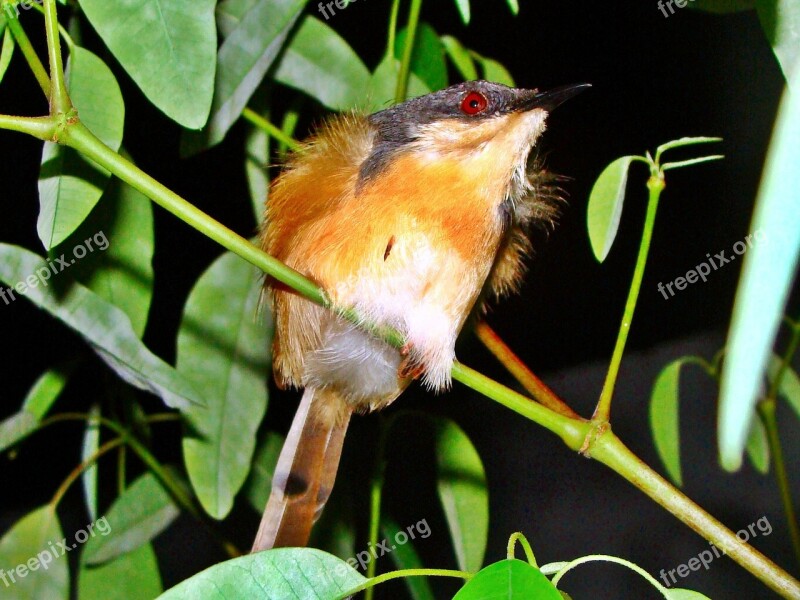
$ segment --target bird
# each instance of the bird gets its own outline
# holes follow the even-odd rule
[[[535,151],[552,110],[590,85],[567,85],[543,92],[479,80],[460,83],[367,115],[349,111],[329,119],[293,153],[270,186],[260,238],[261,249],[314,281],[328,297],[334,310],[321,307],[269,277],[264,286],[274,315],[273,372],[278,387],[305,389],[272,477],[272,489],[251,551],[304,546],[332,490],[351,414],[380,410],[389,405],[416,379],[435,393],[449,389],[457,338],[467,319],[493,296],[499,298],[518,289],[524,272],[523,259],[530,251],[529,228],[552,223],[557,211],[558,187]],[[394,328],[405,341],[399,349],[359,327],[364,323]],[[341,315],[343,310],[354,310],[361,322],[355,324]]]

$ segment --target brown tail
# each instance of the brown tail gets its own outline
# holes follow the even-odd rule
[[[344,402],[331,391],[314,389],[309,387],[305,391],[280,455],[272,481],[272,490],[251,552],[278,547],[301,547],[307,544],[313,524],[319,517],[332,490],[341,454],[343,442],[351,413]]]

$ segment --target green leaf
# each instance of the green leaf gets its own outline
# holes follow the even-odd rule
[[[504,600],[529,600],[533,598],[540,600],[562,600],[560,593],[546,577],[536,568],[518,559],[507,559],[495,563],[484,568],[465,584],[452,600],[487,600],[491,599]]]
[[[494,82],[503,84],[511,87],[515,87],[515,82],[509,71],[499,62],[493,59],[480,56],[478,56],[478,62],[480,63],[483,74],[483,79]]]
[[[461,44],[461,42],[454,37],[447,35],[442,35],[441,40],[446,53],[464,80],[468,81],[478,79],[478,73],[473,58],[468,49]]]
[[[156,555],[151,544],[146,544],[106,564],[94,567],[81,565],[78,581],[78,600],[96,600],[101,598],[105,600],[151,600],[163,591]]]
[[[424,566],[411,541],[401,544],[397,543],[392,544],[393,550],[390,556],[396,567],[401,570],[408,569],[420,569]],[[404,580],[407,586],[412,600],[435,600],[429,581],[424,577],[405,577]],[[397,542],[397,536],[401,533],[408,537],[407,531],[401,529],[396,522],[384,515],[382,530],[385,539]]]
[[[218,28],[223,39],[227,38],[240,24],[244,16],[258,0],[221,0],[217,6],[215,12]]]
[[[418,25],[410,66],[411,71],[422,81],[429,90],[438,90],[447,87],[448,81],[444,47],[438,35],[431,25],[423,22]],[[407,28],[403,28],[397,35],[395,45],[395,58],[401,61],[403,54],[407,36]]]
[[[83,440],[81,457],[82,461],[86,461],[96,453],[99,447],[100,433],[100,425],[97,418],[100,414],[99,406],[93,405],[89,413],[92,417],[87,422]],[[97,465],[95,464],[83,471],[81,476],[88,513],[92,522],[96,521],[98,512],[97,501],[97,494],[98,472]]]
[[[687,361],[687,357],[683,357],[676,360],[667,365],[659,374],[653,387],[651,394],[649,409],[650,428],[653,434],[655,446],[658,454],[665,466],[669,476],[678,486],[682,486],[682,476],[680,460],[679,398],[680,370]]]
[[[71,148],[46,141],[44,145],[39,182],[40,210],[37,226],[39,236],[47,251],[57,246],[73,233],[89,214],[102,195],[109,178],[109,173]],[[124,103],[120,89],[113,74],[103,61],[88,50],[74,46],[69,59],[65,75],[71,98],[83,123],[112,150],[118,150],[122,141],[125,111]]]
[[[3,34],[2,48],[0,48],[0,81],[1,83],[10,64],[16,44],[10,30],[6,29],[3,31],[5,24],[3,20],[0,30]]]
[[[283,600],[304,600],[341,597],[347,591],[364,583],[367,580],[345,562],[331,555],[315,549],[299,548],[281,548],[244,556],[215,565],[185,581],[161,595],[158,600],[183,600],[190,598],[209,600],[230,600],[242,598],[262,598],[268,589],[271,597]]]
[[[111,182],[102,200],[72,238],[76,240],[92,239],[95,249],[76,265],[75,278],[103,299],[123,310],[129,318],[135,332],[140,339],[143,335],[146,327],[153,291],[154,222],[152,204],[149,199],[137,190],[115,178]]]
[[[257,513],[261,514],[265,507],[271,491],[272,477],[285,439],[278,434],[270,431],[265,436],[256,449],[252,463],[252,467],[245,485],[245,494],[250,504]],[[327,514],[327,510],[323,515]]]
[[[787,365],[783,372],[778,390],[778,394],[785,399],[800,419],[800,378],[797,373],[791,366]],[[774,381],[782,365],[783,359],[773,353],[768,362],[767,372],[770,383]]]
[[[725,14],[749,10],[754,10],[756,6],[756,0],[692,0],[688,5],[688,7],[702,11],[717,14]]]
[[[630,163],[637,157],[631,156],[625,156],[615,160],[605,168],[596,181],[590,194],[587,213],[587,222],[590,241],[595,257],[599,262],[603,262],[607,256],[615,239],[619,225],[625,197],[625,191]]]
[[[655,158],[656,162],[660,162],[661,155],[666,151],[691,145],[710,143],[722,141],[722,138],[705,136],[698,136],[694,137],[683,137],[660,145],[656,150]]]
[[[718,421],[719,441],[722,466],[730,471],[738,469],[770,352],[782,318],[789,291],[795,274],[800,253],[800,231],[796,217],[800,210],[797,192],[800,187],[800,171],[797,167],[797,158],[800,154],[800,94],[789,94],[788,87],[784,94],[767,157],[750,230],[758,241],[746,254],[735,302],[727,346],[728,350],[722,371],[720,409]],[[794,74],[794,83],[800,85],[800,68]]]
[[[667,600],[712,600],[701,593],[685,589],[674,588],[672,589],[664,589],[662,592]]]
[[[132,484],[119,496],[100,520],[105,527],[94,529],[101,535],[95,535],[87,541],[83,554],[83,560],[86,565],[97,565],[114,559],[139,548],[152,540],[172,523],[179,514],[179,510],[161,484],[152,473],[146,472]]]
[[[0,422],[0,453],[15,445],[38,429],[40,421],[32,414],[26,410],[22,410]]]
[[[746,451],[752,465],[758,472],[765,475],[769,472],[770,460],[770,450],[766,430],[762,422],[759,418],[753,418],[751,428],[748,437],[746,447]]]
[[[244,108],[278,55],[295,23],[306,4],[306,0],[258,0],[241,19],[238,25],[225,40],[219,50],[217,58],[218,66],[211,116],[206,127],[200,132],[185,132],[182,142],[182,153],[187,154],[201,151],[220,142],[230,128],[239,118]]]
[[[259,270],[232,253],[225,253],[209,267],[196,283],[188,298],[179,330],[177,346],[177,367],[179,371],[202,387],[208,402],[207,406],[190,408],[184,412],[191,426],[183,438],[185,464],[192,484],[202,505],[211,516],[220,519],[225,517],[232,508],[234,497],[247,478],[256,443],[256,433],[266,410],[267,398],[268,349],[271,325],[264,311],[264,322],[260,321],[257,309],[262,290],[262,276]]]
[[[127,316],[121,311],[81,285],[73,282],[61,295],[47,285],[41,287],[41,274],[50,270],[50,263],[32,252],[13,245],[0,244],[0,281],[16,286],[30,276],[39,276],[35,286],[25,286],[25,296],[38,307],[44,310],[81,335],[98,355],[124,380],[137,388],[148,391],[161,397],[168,406],[177,408],[192,404],[205,405],[205,400],[190,381],[150,352],[137,337]]]
[[[38,378],[26,396],[22,407],[39,419],[43,419],[63,391],[78,362],[74,360],[69,360],[47,370]]]
[[[661,164],[661,170],[665,171],[677,168],[685,168],[685,167],[717,160],[723,159],[725,155],[710,155],[681,161],[665,163]]]
[[[343,38],[325,23],[312,16],[306,16],[287,47],[274,76],[274,80],[306,93],[331,110],[339,111],[356,108],[363,103],[363,95],[369,84],[370,72],[357,54]]]
[[[115,57],[151,102],[169,117],[184,127],[197,130],[206,123],[210,110],[215,80],[217,38],[214,14],[216,0],[130,0],[123,2],[109,2],[105,0],[80,0],[80,4],[88,19]]]
[[[463,430],[454,422],[447,420],[437,420],[436,443],[436,453],[438,469],[438,479],[437,486],[454,545],[459,569],[474,572],[479,570],[482,565],[488,537],[489,509],[488,491],[484,469],[477,451]]]
[[[370,89],[367,96],[370,100],[367,111],[372,112],[387,108],[393,104],[396,90],[396,85],[400,70],[400,61],[387,55],[375,70],[370,81]],[[422,80],[410,72],[408,98],[424,95],[431,91]]]
[[[470,14],[470,0],[455,0],[455,2],[462,20],[465,25],[469,25],[471,15]]]
[[[798,59],[800,55],[800,4],[795,0],[755,0],[756,7],[760,23],[781,67],[788,84],[794,91],[798,91],[798,78],[793,76],[797,70]]]
[[[46,415],[63,390],[77,361],[71,360],[48,370],[39,377],[28,393],[19,412],[0,422],[0,453],[16,444],[37,430],[41,421]]]
[[[10,530],[0,540],[0,564],[9,579],[14,575],[13,592],[13,600],[67,600],[69,596],[69,586],[68,559],[58,544],[63,538],[62,531],[54,507],[48,504],[33,511],[14,524]]]
[[[245,170],[255,221],[260,226],[263,220],[265,204],[268,198],[269,184],[269,178],[268,169],[270,153],[271,140],[269,135],[259,128],[251,125],[248,130],[245,145]]]
[[[513,15],[518,15],[519,11],[519,5],[518,0],[507,0],[507,3],[510,8]]]

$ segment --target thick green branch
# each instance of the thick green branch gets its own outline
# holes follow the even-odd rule
[[[607,431],[595,440],[591,450],[591,457],[610,467],[707,540],[713,542],[718,548],[776,592],[786,598],[800,598],[800,583],[753,547],[743,542],[730,530],[671,485],[629,450],[611,431]]]
[[[313,302],[326,306],[331,305],[319,288],[301,274],[268,255],[244,238],[210,217],[126,160],[106,146],[81,123],[77,123],[69,127],[62,140],[67,145],[74,148],[99,164],[195,229],[251,263],[277,280],[294,289]]]

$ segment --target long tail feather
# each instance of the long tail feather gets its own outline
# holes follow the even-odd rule
[[[339,464],[343,443],[351,413],[344,403],[330,391],[314,389],[309,387],[305,391],[279,458],[273,478],[272,489],[252,550],[256,552],[276,547],[299,547],[307,544],[313,524],[319,517],[332,490]]]

